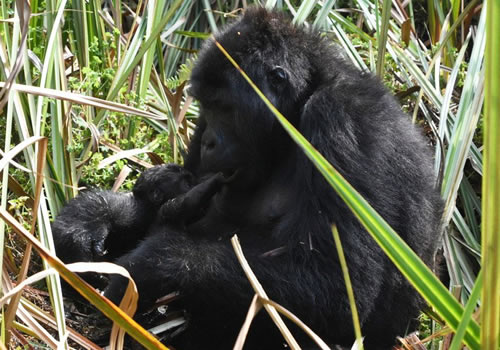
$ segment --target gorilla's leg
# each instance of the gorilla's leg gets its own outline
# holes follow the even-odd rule
[[[229,334],[235,338],[244,320],[244,315],[250,304],[254,293],[239,263],[229,240],[211,240],[188,236],[181,232],[158,227],[163,231],[158,231],[144,240],[136,249],[118,259],[116,262],[127,269],[136,283],[139,293],[139,312],[144,311],[153,305],[158,298],[174,291],[180,292],[183,307],[192,315],[192,321],[204,323],[198,327],[189,327],[187,332],[193,332],[194,337],[201,340],[204,336],[201,332],[205,332],[209,343],[215,339],[220,327],[229,333],[220,336],[227,340]],[[254,236],[251,241],[241,240],[243,250],[251,267],[271,299],[276,301],[290,310],[307,323],[316,324],[315,330],[321,337],[335,332],[337,339],[351,339],[353,327],[331,328],[332,324],[344,324],[350,320],[350,309],[345,296],[345,286],[340,272],[335,273],[339,268],[334,259],[309,260],[307,264],[298,257],[302,253],[291,250],[278,255],[261,255],[268,247],[261,249],[264,241]],[[127,283],[126,279],[118,275],[112,275],[105,295],[115,303],[119,303]],[[366,305],[367,295],[361,295],[359,308],[363,323],[370,305]],[[312,274],[311,271],[319,271],[326,268],[333,271],[330,275]],[[360,294],[372,293],[366,288],[359,288],[359,280],[355,284]],[[339,295],[335,304],[330,303],[329,295]],[[256,329],[267,328],[267,322],[255,325]],[[322,319],[317,309],[329,310]],[[238,320],[227,323],[227,319]],[[369,284],[375,281],[361,281]],[[213,328],[206,323],[213,322]]]

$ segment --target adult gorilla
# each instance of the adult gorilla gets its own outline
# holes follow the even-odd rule
[[[127,238],[130,250],[115,261],[129,270],[139,288],[141,309],[151,306],[157,298],[176,290],[182,294],[181,305],[190,313],[190,323],[186,332],[173,341],[180,349],[231,348],[254,294],[232,250],[229,239],[237,232],[249,263],[270,297],[293,312],[330,344],[352,345],[353,327],[344,283],[332,237],[331,226],[337,224],[347,259],[367,349],[387,349],[417,315],[421,300],[297,146],[290,139],[265,105],[211,41],[207,40],[192,75],[190,92],[202,105],[199,122],[184,165],[200,181],[221,172],[227,180],[205,205],[204,215],[180,228],[157,218],[150,227],[135,224],[141,221],[134,208],[120,205],[120,195],[109,192],[90,192],[69,203],[54,224],[58,254],[66,261],[107,259],[95,250],[110,235],[121,235],[117,227],[134,227],[138,230]],[[424,139],[380,82],[370,74],[360,72],[342,57],[330,41],[306,30],[292,26],[282,15],[252,8],[238,21],[216,37],[272,102],[381,214],[427,264],[431,264],[440,221],[441,202],[435,189],[431,158]],[[253,326],[248,341],[249,349],[281,348],[283,340],[266,315],[262,313]],[[118,301],[124,284],[120,277],[113,277],[105,294]],[[308,344],[299,331],[295,332],[304,347]]]

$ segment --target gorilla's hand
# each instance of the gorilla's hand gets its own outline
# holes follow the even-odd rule
[[[169,200],[161,206],[159,213],[160,217],[169,222],[185,223],[203,215],[203,209],[208,206],[210,199],[220,190],[222,186],[227,180],[222,173],[217,173],[209,177],[189,190],[189,191]]]
[[[110,231],[107,225],[103,225],[93,230],[91,238],[91,247],[92,261],[98,261],[104,258],[108,252],[106,248],[106,239],[108,236]]]

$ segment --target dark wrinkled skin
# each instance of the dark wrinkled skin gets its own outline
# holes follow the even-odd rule
[[[264,104],[211,41],[207,40],[192,74],[190,93],[200,102],[201,110],[197,128],[185,162],[185,169],[197,179],[205,179],[220,172],[227,181],[208,199],[201,216],[178,225],[170,225],[156,212],[142,212],[130,207],[124,213],[121,196],[105,192],[90,192],[69,203],[53,224],[58,254],[67,260],[68,252],[87,261],[95,256],[93,241],[110,231],[120,235],[120,229],[133,233],[124,238],[132,249],[113,261],[127,268],[138,284],[141,310],[151,306],[157,298],[175,290],[183,296],[180,302],[190,315],[188,330],[171,341],[180,349],[229,349],[233,345],[254,293],[235,256],[229,240],[234,233],[238,233],[245,256],[270,298],[287,308],[304,321],[328,343],[350,347],[354,340],[350,310],[330,227],[337,225],[348,264],[365,341],[365,349],[389,349],[398,335],[404,335],[421,306],[422,301],[303,153],[290,139]],[[294,27],[279,14],[253,9],[215,37],[278,109],[372,205],[426,263],[431,265],[439,230],[442,203],[436,190],[430,152],[420,131],[413,125],[378,79],[353,67],[330,41],[306,30]],[[250,349],[282,348],[283,338],[262,311],[252,325],[246,346]],[[121,279],[113,276],[105,294],[118,302],[124,286]],[[313,346],[301,331],[292,329],[303,347]],[[154,222],[145,230],[137,226],[146,219]]]

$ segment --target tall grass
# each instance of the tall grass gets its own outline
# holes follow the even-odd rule
[[[483,210],[482,229],[482,269],[485,276],[481,297],[482,312],[481,317],[482,324],[481,343],[484,349],[493,350],[499,348],[500,343],[500,233],[499,207],[500,201],[500,153],[498,147],[500,140],[500,19],[500,3],[496,1],[488,2],[487,29],[486,58],[486,72],[485,93],[486,97],[485,112],[484,165],[483,197],[482,206]]]
[[[128,189],[144,166],[162,161],[179,161],[190,139],[197,113],[196,103],[185,97],[184,88],[190,64],[206,35],[222,27],[242,4],[238,1],[214,2],[204,1],[139,1],[133,10],[128,2],[76,1],[0,0],[0,89],[0,125],[2,166],[0,212],[5,221],[0,221],[2,293],[6,293],[35,269],[28,258],[32,249],[13,233],[35,234],[50,255],[54,253],[50,222],[67,200],[75,196],[82,184]],[[358,67],[377,73],[396,94],[409,114],[426,128],[436,151],[436,172],[442,175],[441,193],[446,203],[442,247],[450,282],[448,287],[461,286],[458,302],[420,264],[383,223],[347,185],[335,181],[335,172],[311,150],[307,150],[346,198],[389,255],[430,302],[439,316],[457,334],[450,348],[457,349],[462,341],[471,349],[498,349],[500,326],[500,241],[498,233],[498,145],[500,62],[498,42],[500,8],[498,2],[465,1],[302,1],[295,6],[287,1],[267,0],[264,5],[288,11],[298,25],[305,22],[321,30],[345,49],[347,55]],[[1,344],[23,343],[28,341],[66,349],[68,337],[88,347],[96,347],[65,326],[59,277],[50,273],[47,283],[54,318],[49,322],[43,321],[48,315],[19,295],[2,308]],[[481,312],[481,329],[475,321],[475,310]],[[437,348],[439,340],[427,343],[428,348]],[[56,330],[56,335],[45,330],[48,324]],[[44,269],[48,268],[49,259],[42,259]],[[46,156],[43,140],[47,138]]]

